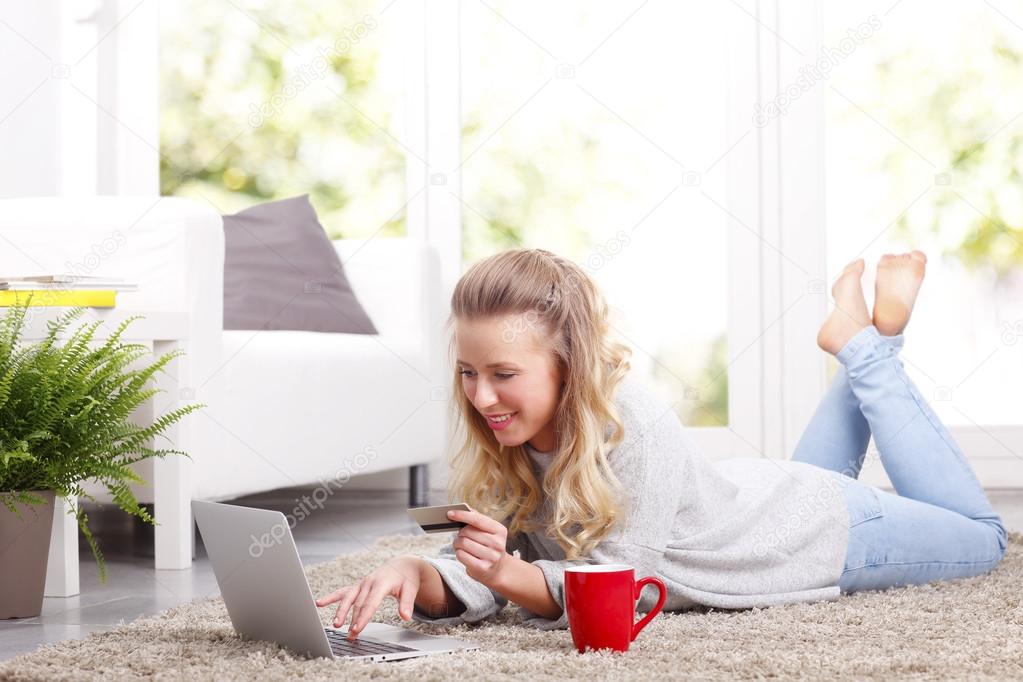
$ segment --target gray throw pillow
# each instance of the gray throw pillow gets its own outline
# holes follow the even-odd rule
[[[333,245],[320,224],[307,195],[256,205],[232,215],[223,216],[225,236],[224,301],[224,330],[297,330],[369,334],[379,333],[354,295]]]

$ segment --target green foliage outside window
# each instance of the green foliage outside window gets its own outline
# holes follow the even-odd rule
[[[873,65],[871,100],[859,103],[907,143],[892,142],[885,154],[877,159],[876,170],[887,178],[893,196],[914,196],[920,189],[922,157],[937,166],[933,171],[934,186],[916,206],[900,215],[893,229],[894,235],[914,244],[926,233],[933,235],[943,253],[973,267],[988,269],[1001,279],[1023,267],[1023,130],[1017,112],[1002,106],[1008,96],[1018,107],[1019,75],[1023,60],[1020,40],[985,30],[963,38],[971,42],[966,46],[941,46],[941,51],[952,49],[962,58],[935,63],[927,52],[902,45],[880,33],[875,39],[880,55]],[[861,112],[849,111],[850,116],[863,117]]]
[[[304,1],[288,3],[285,12],[279,4],[210,3],[188,0],[180,4],[180,19],[170,15],[164,19],[161,52],[161,194],[192,197],[212,204],[219,212],[230,213],[263,201],[309,193],[322,223],[332,237],[397,236],[404,235],[405,171],[404,151],[391,132],[400,103],[380,82],[383,23],[375,15],[376,3],[359,0],[332,3]]]

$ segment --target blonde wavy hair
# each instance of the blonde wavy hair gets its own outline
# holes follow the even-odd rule
[[[543,249],[512,249],[475,262],[461,278],[453,291],[448,329],[458,320],[474,321],[514,315],[545,338],[566,380],[554,415],[557,446],[542,484],[536,479],[530,458],[522,446],[507,447],[499,443],[484,419],[465,394],[455,359],[455,335],[451,333],[450,344],[456,429],[464,438],[451,460],[453,475],[448,489],[452,499],[463,500],[473,508],[505,523],[512,534],[539,530],[529,517],[542,505],[544,492],[553,503],[550,519],[544,519],[546,534],[557,542],[569,559],[586,558],[624,514],[618,498],[623,489],[608,464],[607,455],[625,436],[612,398],[629,369],[632,350],[609,337],[608,305],[593,280],[577,264]],[[506,327],[503,337],[506,341],[514,331]]]

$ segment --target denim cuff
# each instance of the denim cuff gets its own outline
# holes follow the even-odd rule
[[[883,338],[874,325],[868,325],[851,338],[841,350],[835,356],[838,361],[848,369],[853,366],[873,358],[896,353],[897,349]]]

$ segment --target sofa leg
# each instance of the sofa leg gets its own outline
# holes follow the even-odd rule
[[[409,468],[410,477],[409,490],[410,491],[409,502],[409,507],[417,507],[428,506],[428,471],[426,463],[418,465],[414,465]]]

